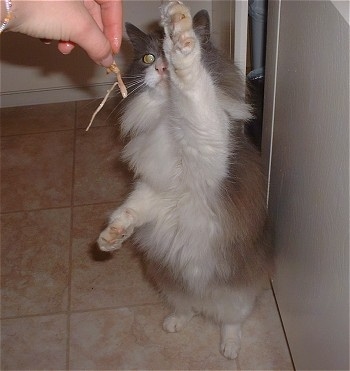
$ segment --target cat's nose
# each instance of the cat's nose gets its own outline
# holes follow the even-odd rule
[[[160,62],[159,60],[157,64],[156,62],[155,68],[160,75],[164,74],[167,69],[167,63],[165,61],[161,60]]]

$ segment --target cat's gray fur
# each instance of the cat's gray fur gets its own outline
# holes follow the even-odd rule
[[[119,248],[124,240],[133,234],[148,266],[149,273],[174,312],[164,320],[163,328],[170,332],[178,331],[196,313],[204,314],[221,325],[221,352],[228,358],[235,358],[240,348],[240,326],[251,312],[271,264],[271,249],[267,231],[265,182],[259,154],[244,135],[244,125],[251,117],[251,107],[245,103],[245,85],[236,68],[215,49],[210,40],[209,16],[205,10],[197,13],[193,20],[193,29],[188,9],[180,2],[171,2],[162,9],[162,22],[165,32],[147,35],[131,24],[126,24],[126,29],[134,49],[134,59],[129,74],[136,77],[132,85],[140,88],[130,97],[122,119],[122,134],[130,139],[124,150],[124,158],[134,171],[136,180],[135,188],[123,205],[112,214],[107,228],[101,233],[98,242],[101,249],[107,251]],[[142,57],[150,53],[156,58],[152,64],[145,64]]]

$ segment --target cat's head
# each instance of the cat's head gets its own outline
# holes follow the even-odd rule
[[[125,26],[128,37],[133,47],[134,55],[134,60],[129,71],[129,75],[133,77],[135,85],[130,88],[130,91],[139,86],[145,88],[165,87],[168,80],[168,65],[163,50],[163,44],[164,32],[160,29],[148,34],[145,33],[131,23],[126,23]],[[209,15],[206,10],[202,10],[193,17],[193,27],[203,46],[209,43],[210,33],[210,24]]]

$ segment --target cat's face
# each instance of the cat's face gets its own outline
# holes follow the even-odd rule
[[[129,71],[130,76],[133,80],[128,87],[128,91],[139,91],[143,88],[154,88],[159,89],[163,92],[167,89],[169,77],[167,62],[163,50],[163,43],[164,35],[163,31],[154,32],[150,34],[146,34],[131,23],[126,23],[125,26],[128,37],[132,44],[134,51],[134,61]],[[216,67],[215,58],[213,63],[210,59],[211,42],[209,42],[210,36],[210,23],[208,11],[202,10],[197,13],[193,19],[193,27],[201,43],[202,49],[207,51],[204,56],[204,64],[209,64],[211,70]]]
[[[150,34],[146,34],[130,23],[126,23],[126,30],[134,49],[134,61],[129,72],[134,79],[137,86],[143,84],[144,87],[164,89],[166,87],[168,76],[167,62],[162,49],[163,41],[163,35],[161,31]]]

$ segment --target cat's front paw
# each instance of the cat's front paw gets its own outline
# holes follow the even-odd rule
[[[189,10],[182,2],[178,1],[168,1],[170,2],[161,8],[161,21],[162,25],[166,28],[166,31],[170,31],[170,34],[173,34],[175,32],[181,32],[186,31],[192,29],[192,18]]]
[[[123,242],[132,235],[135,225],[134,216],[134,212],[129,209],[124,209],[115,215],[111,223],[101,233],[97,241],[99,247],[102,251],[106,251],[108,252],[122,248],[121,247]]]
[[[196,38],[193,30],[192,19],[189,9],[180,1],[171,1],[161,9],[161,14],[162,24],[164,28],[166,36],[171,43],[174,50],[180,51],[184,54],[189,54],[193,49],[195,45]]]

